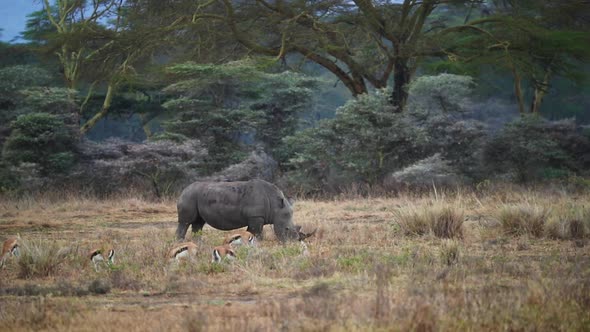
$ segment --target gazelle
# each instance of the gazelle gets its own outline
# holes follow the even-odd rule
[[[2,254],[0,257],[0,267],[3,267],[6,259],[11,256],[15,256],[17,257],[20,255],[18,242],[17,237],[11,237],[4,241],[2,249]]]
[[[174,259],[177,261],[196,255],[197,251],[197,246],[195,243],[191,242],[186,242],[178,245],[173,248],[169,251],[169,255],[168,255],[170,259]]]
[[[96,271],[100,270],[99,269],[100,264],[105,264],[105,263],[110,266],[114,264],[115,253],[114,249],[111,248],[107,250],[105,250],[102,248],[98,248],[90,251],[90,260],[93,262],[95,270]],[[107,255],[106,263],[103,255],[105,252]]]
[[[232,232],[226,236],[223,243],[224,245],[237,246],[246,244],[252,246],[256,245],[255,244],[255,238],[254,234],[248,231],[235,231],[237,232]]]
[[[236,255],[233,249],[227,244],[213,248],[212,257],[212,263],[220,263],[224,258],[231,259],[235,259]]]
[[[297,240],[299,241],[302,251],[302,255],[305,256],[310,256],[309,250],[307,245],[304,240],[310,237],[316,233],[317,229],[317,228],[313,230],[313,231],[309,233],[305,233],[301,231],[301,226],[297,226],[293,229],[291,229],[287,228],[288,232],[290,230],[296,232],[298,236]]]

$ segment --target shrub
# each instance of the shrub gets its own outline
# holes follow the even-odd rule
[[[535,116],[527,116],[507,125],[484,147],[483,156],[484,161],[491,171],[512,174],[518,180],[522,182],[551,178],[565,178],[571,173],[579,173],[587,169],[588,151],[590,147],[590,141],[584,135],[580,134],[573,121],[550,122]]]
[[[19,273],[19,277],[23,278],[44,277],[54,275],[58,272],[63,260],[59,254],[60,248],[54,241],[32,240],[21,240],[20,245],[21,249],[18,261]]]
[[[86,188],[91,188],[100,194],[108,194],[131,188],[138,188],[147,192],[152,191],[154,196],[158,198],[171,195],[189,183],[195,180],[202,163],[202,158],[208,153],[199,141],[189,140],[179,143],[164,140],[155,142],[135,143],[115,139],[111,139],[101,143],[86,141],[79,144],[80,162],[71,175],[70,181],[74,180],[79,183],[84,183]]]
[[[427,208],[410,205],[399,209],[394,212],[394,219],[398,224],[405,235],[422,235],[431,233],[440,238],[463,238],[463,229],[464,213],[462,209],[450,206],[447,206],[436,203]]]
[[[111,288],[111,286],[109,282],[101,279],[95,279],[90,283],[88,287],[88,291],[93,294],[106,294],[110,292]]]
[[[339,191],[356,183],[373,185],[381,182],[388,173],[395,172],[437,153],[448,165],[447,169],[456,169],[456,178],[461,178],[463,174],[474,177],[479,175],[481,147],[486,137],[486,127],[478,121],[463,119],[461,113],[470,106],[469,92],[473,83],[471,78],[452,75],[442,75],[435,77],[421,77],[410,86],[410,98],[407,110],[401,113],[395,112],[388,100],[389,93],[380,90],[351,100],[337,110],[334,118],[322,121],[315,127],[302,131],[284,139],[290,154],[287,177],[297,189],[306,193],[324,190]]]
[[[532,235],[536,237],[541,237],[544,233],[544,228],[549,214],[547,209],[538,205],[524,204],[518,204],[516,205],[506,205],[500,208],[497,214],[497,218],[500,222],[505,233],[509,235]]]
[[[319,83],[317,79],[292,72],[270,73],[264,71],[252,60],[239,60],[222,65],[185,63],[170,66],[166,69],[176,82],[163,89],[170,97],[162,106],[177,113],[175,118],[163,123],[166,133],[180,134],[188,138],[197,139],[206,144],[209,150],[205,165],[209,172],[217,171],[243,159],[251,143],[261,143],[278,161],[284,161],[283,137],[293,134],[299,126],[301,115],[311,104],[313,89]]]
[[[394,219],[400,227],[404,235],[416,236],[428,234],[430,231],[430,225],[428,217],[424,212],[423,209],[415,205],[409,205],[398,209],[393,212]]]
[[[33,113],[20,116],[12,123],[12,127],[13,131],[7,140],[3,150],[3,159],[13,165],[18,165],[22,163],[35,163],[39,165],[41,174],[45,176],[53,174],[65,173],[73,165],[74,159],[73,151],[76,138],[72,136],[61,119],[54,115],[43,113]]]
[[[440,238],[463,238],[463,227],[464,215],[462,211],[447,206],[441,208],[430,210],[431,225],[433,233]]]
[[[466,181],[465,177],[460,176],[458,171],[453,167],[437,153],[434,155],[419,161],[403,169],[393,173],[387,176],[384,181],[385,187],[389,189],[396,189],[398,190],[408,188],[431,189],[433,185],[437,187],[457,187]]]
[[[356,182],[362,182],[372,184],[377,183],[389,170],[398,169],[424,157],[423,144],[426,140],[425,132],[421,128],[414,125],[411,117],[405,113],[395,113],[387,100],[388,94],[384,91],[378,91],[373,94],[366,94],[348,102],[337,110],[335,118],[321,121],[317,127],[301,131],[292,136],[285,138],[286,145],[292,155],[287,164],[290,179],[304,190],[326,189],[336,191]]]
[[[558,239],[582,239],[590,234],[590,208],[571,204],[559,205],[553,209],[551,214],[548,219],[545,229],[545,233],[548,237]]]
[[[443,264],[449,266],[457,264],[459,262],[460,254],[460,250],[459,243],[455,240],[445,240],[442,244],[440,251],[440,257]]]

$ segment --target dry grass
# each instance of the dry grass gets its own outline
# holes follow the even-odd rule
[[[551,238],[560,239],[584,239],[590,235],[590,206],[585,206],[579,203],[565,202],[565,203],[556,205],[546,225],[546,235]]]
[[[543,236],[545,224],[549,215],[549,210],[544,206],[528,203],[521,203],[501,206],[497,213],[497,217],[500,222],[505,233],[509,235],[531,235],[537,237]]]
[[[463,238],[463,232],[464,212],[462,207],[438,201],[435,201],[429,204],[423,204],[419,205],[411,203],[395,210],[393,215],[398,224],[405,235],[418,235],[432,234],[440,238]]]
[[[393,198],[362,198],[327,201],[302,200],[295,205],[295,222],[311,229],[318,227],[316,235],[308,240],[309,256],[305,256],[299,243],[280,245],[267,225],[265,240],[255,248],[239,248],[236,262],[214,265],[209,264],[211,247],[221,243],[225,233],[206,226],[201,236],[193,239],[200,248],[196,257],[181,263],[170,262],[165,255],[174,242],[175,209],[173,201],[156,203],[131,198],[97,201],[87,198],[34,198],[0,201],[0,227],[4,236],[20,234],[24,244],[21,253],[37,260],[9,260],[0,273],[0,325],[10,330],[143,331],[169,330],[214,331],[238,330],[243,331],[333,331],[538,330],[589,330],[590,325],[590,246],[582,242],[588,238],[587,210],[582,209],[590,195],[567,196],[562,192],[537,192],[520,189],[496,191],[487,187],[475,192],[439,193],[435,196],[408,194]],[[115,265],[95,272],[87,254],[92,247],[110,244],[116,249]],[[503,212],[509,216],[504,223],[500,217]]]

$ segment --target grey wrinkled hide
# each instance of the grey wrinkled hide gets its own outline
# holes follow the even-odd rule
[[[274,231],[277,237],[281,241],[292,239],[297,239],[299,234],[295,231],[296,227],[292,223],[293,208],[290,202],[276,186],[265,181],[256,179],[248,181],[232,182],[195,182],[184,189],[177,202],[178,218],[178,227],[175,235],[179,240],[184,238],[189,226],[192,225],[192,232],[199,232],[206,223],[219,230],[231,230],[247,226],[247,230],[255,235],[258,239],[262,239],[262,230],[264,225],[270,224],[274,225]]]

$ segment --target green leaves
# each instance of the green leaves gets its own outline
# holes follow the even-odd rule
[[[201,64],[190,62],[169,66],[167,71],[174,81],[163,90],[171,97],[162,106],[175,113],[175,118],[163,124],[167,133],[178,134],[191,138],[196,138],[207,145],[210,159],[206,163],[210,171],[214,171],[240,160],[254,144],[261,143],[279,160],[286,159],[286,152],[282,147],[282,138],[293,133],[298,126],[300,114],[307,110],[312,98],[313,90],[320,82],[316,79],[290,72],[272,72],[260,70],[263,68],[270,69],[265,62],[257,59],[240,60],[221,65]]]
[[[48,175],[52,173],[62,173],[68,170],[74,164],[73,146],[76,139],[70,133],[61,119],[54,115],[43,113],[32,113],[20,116],[12,124],[12,132],[5,143],[3,151],[3,159],[12,164],[17,166],[21,163],[34,163],[40,166],[43,175]]]

